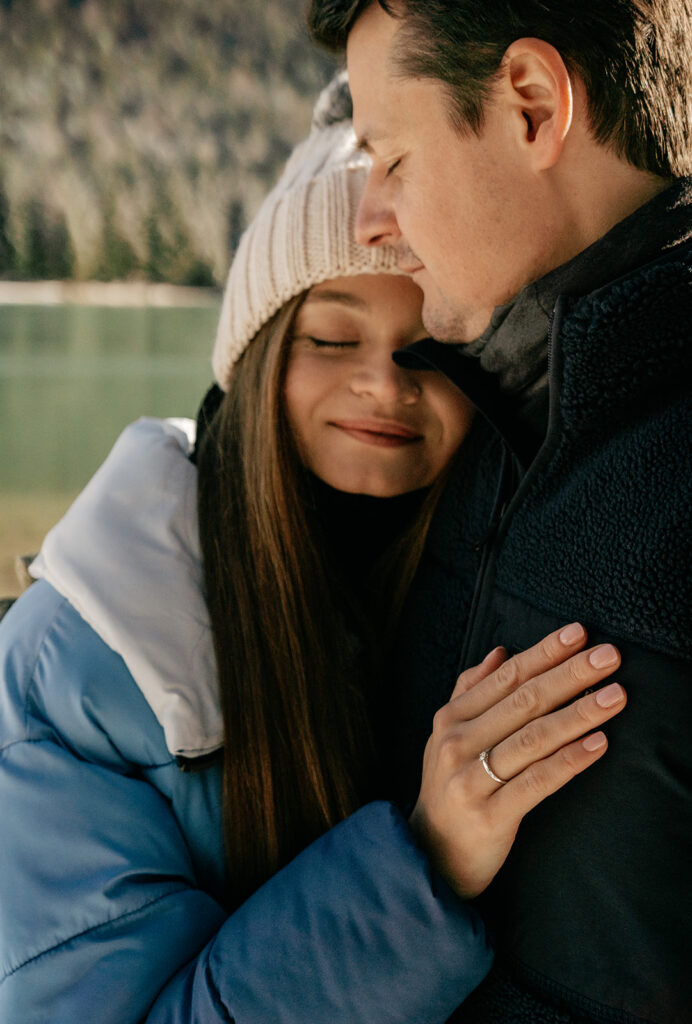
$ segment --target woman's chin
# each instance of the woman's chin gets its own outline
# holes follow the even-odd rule
[[[316,475],[325,483],[334,489],[345,493],[380,498],[387,498],[396,497],[419,489],[424,485],[418,480],[395,479],[370,475],[366,476],[358,476],[333,473],[317,473]]]

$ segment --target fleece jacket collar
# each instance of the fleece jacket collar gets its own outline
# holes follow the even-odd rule
[[[512,301],[495,309],[489,326],[480,338],[465,347],[465,355],[478,358],[482,369],[497,376],[500,388],[504,393],[523,393],[528,399],[547,382],[547,339],[550,321],[558,296],[581,297],[649,262],[692,237],[692,177],[680,179],[617,224],[601,238],[570,260],[529,285]]]

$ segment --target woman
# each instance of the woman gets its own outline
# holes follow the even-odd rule
[[[466,402],[438,375],[397,369],[391,352],[421,336],[420,295],[410,281],[393,273],[393,253],[357,249],[350,230],[365,167],[339,105],[344,95],[338,86],[241,243],[229,277],[214,358],[220,389],[205,401],[193,454],[191,424],[144,420],[125,431],[108,460],[45,542],[32,571],[39,579],[10,612],[0,630],[0,804],[4,834],[0,849],[0,1019],[16,1022],[263,1022],[442,1021],[487,972],[491,956],[482,921],[463,898],[481,891],[505,855],[519,820],[502,782],[489,767],[487,748],[505,745],[519,780],[528,759],[511,745],[534,714],[500,699],[520,681],[551,677],[585,640],[551,638],[544,649],[514,659],[515,672],[501,674],[502,651],[461,677],[449,708],[465,717],[472,755],[449,771],[449,731],[441,715],[426,754],[421,791],[410,820],[387,800],[386,764],[378,763],[393,693],[383,684],[387,636],[412,574],[444,473],[462,442],[471,414]],[[571,750],[576,772],[596,759],[576,738],[611,715],[583,696],[578,727],[563,725],[552,750]],[[540,713],[551,711],[609,673],[594,669],[552,693]],[[471,784],[468,820],[452,814],[445,793],[461,773]],[[477,825],[492,802],[494,823],[479,854]],[[467,840],[461,868],[454,860],[461,823]],[[560,712],[541,719],[548,732]]]

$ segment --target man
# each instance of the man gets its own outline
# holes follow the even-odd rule
[[[573,617],[587,624],[591,641],[611,639],[623,654],[618,678],[630,694],[628,711],[609,728],[610,750],[600,764],[532,812],[482,904],[497,932],[497,966],[454,1017],[462,1022],[599,1022],[678,1024],[692,1020],[688,935],[692,912],[689,866],[692,862],[692,655],[690,557],[692,242],[692,48],[692,8],[688,0],[555,0],[490,5],[484,0],[313,0],[309,19],[315,38],[334,49],[346,48],[357,134],[374,161],[356,221],[356,236],[366,245],[395,244],[400,266],[424,289],[424,323],[440,342],[422,341],[399,357],[409,365],[441,367],[468,393],[482,412],[436,515],[401,637],[390,725],[395,771],[404,798],[416,792],[416,770],[434,709],[447,699],[456,670],[471,664],[495,643],[523,650],[561,622]],[[498,788],[504,783],[500,760],[493,762]]]

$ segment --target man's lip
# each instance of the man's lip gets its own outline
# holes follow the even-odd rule
[[[410,427],[396,421],[372,419],[343,419],[341,420],[330,421],[330,425],[339,429],[358,440],[373,444],[378,444],[386,446],[397,446],[411,443],[421,440],[423,435]]]
[[[396,258],[397,268],[404,273],[409,274],[413,274],[424,268],[424,264],[413,250],[407,246],[401,245],[396,248]]]

